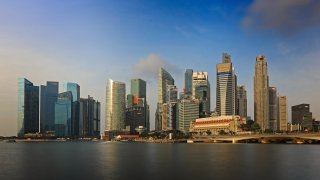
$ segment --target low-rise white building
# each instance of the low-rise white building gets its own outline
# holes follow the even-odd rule
[[[236,133],[242,131],[239,126],[246,123],[246,120],[241,118],[240,116],[214,116],[212,117],[202,118],[196,119],[196,121],[190,123],[190,132],[204,135],[209,131],[210,131],[212,135],[218,135],[221,130],[222,132],[222,130],[227,133],[232,132]]]

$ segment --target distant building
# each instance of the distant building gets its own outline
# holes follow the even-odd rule
[[[246,118],[248,121],[247,116],[247,93],[245,87],[245,86],[241,85],[243,86],[238,86],[237,89],[237,103],[236,108],[237,106],[236,113],[236,114],[243,118]]]
[[[255,67],[254,84],[254,119],[260,126],[262,130],[269,129],[269,79],[268,74],[266,57],[264,56],[257,56],[256,61]]]
[[[54,131],[55,111],[55,104],[57,101],[57,99],[59,91],[59,83],[57,82],[47,81],[47,82],[46,86],[42,85],[40,87],[40,131],[41,133],[45,133],[48,131]]]
[[[288,131],[288,113],[288,103],[287,96],[279,96],[278,99],[278,116],[277,120],[278,122],[277,126],[277,130],[282,131]]]
[[[239,126],[246,123],[245,119],[243,119],[239,116],[218,116],[216,117],[210,117],[197,119],[193,122],[191,122],[190,128],[190,132],[195,133],[202,134],[200,135],[205,135],[209,132],[213,135],[219,135],[220,132],[223,131],[226,133],[236,133],[242,131]]]
[[[216,105],[216,112],[221,116],[234,115],[236,114],[235,110],[236,110],[236,97],[237,80],[234,69],[232,65],[231,58],[231,56],[226,53],[223,53],[222,59],[222,63],[218,64],[217,65],[216,69],[217,73]]]
[[[205,117],[210,116],[210,84],[208,78],[208,72],[193,72],[192,81],[192,97],[199,100],[199,116],[201,117]]]
[[[146,111],[145,107],[141,106],[131,106],[133,107],[126,108],[126,114],[125,127],[128,127],[128,125],[130,129],[130,133],[136,133],[135,129],[140,126],[146,127],[145,126]]]
[[[277,103],[278,105],[277,88],[275,87],[269,87],[269,128],[274,131],[278,129],[277,126],[277,125],[278,119],[277,121],[278,115],[278,110]]]
[[[292,106],[292,124],[295,125],[299,124],[302,128],[303,130],[305,129],[312,130],[312,112],[310,112],[310,104],[300,104],[298,105]]]
[[[93,97],[88,96],[88,98],[80,98],[80,113],[79,132],[79,137],[91,137],[96,136],[96,137],[100,135],[100,114],[101,116],[100,107],[100,102],[97,101],[93,99]]]
[[[18,101],[17,132],[17,136],[20,137],[24,137],[25,134],[31,133],[35,133],[39,132],[39,88],[38,86],[34,86],[33,83],[28,80],[24,78],[19,78],[18,81]]]
[[[163,112],[162,114],[163,105],[166,101],[167,95],[167,85],[174,85],[174,80],[170,73],[165,70],[166,69],[160,68],[158,74],[158,100],[157,107],[155,115],[155,130],[162,130],[162,120]]]
[[[55,104],[55,135],[58,137],[67,137],[72,136],[71,131],[72,126],[71,122],[72,120],[73,110],[72,106],[73,100],[72,92],[71,91],[67,91],[67,92],[60,93],[58,96],[57,102]]]
[[[106,91],[105,122],[105,130],[108,131],[120,131],[124,128],[125,124],[125,114],[126,106],[125,102],[126,90],[125,83],[116,81],[111,80],[110,78],[107,82]]]
[[[178,103],[178,129],[184,132],[188,132],[190,127],[190,122],[195,121],[198,117],[199,119],[199,101],[191,98],[182,98],[184,99],[180,99]]]
[[[193,85],[192,82],[193,70],[191,69],[186,69],[185,73],[184,86],[184,90],[185,92],[183,93],[190,95],[192,94],[192,89]]]
[[[80,87],[77,83],[69,82],[66,82],[62,83],[62,92],[65,92],[70,91],[72,94],[73,101],[72,106],[73,109],[72,112],[71,129],[71,136],[79,136],[79,130],[80,112]]]
[[[177,106],[178,94],[178,90],[176,86],[174,85],[167,85],[167,96],[166,103],[163,104],[162,114],[162,130],[171,130],[176,129],[177,110],[176,108]]]

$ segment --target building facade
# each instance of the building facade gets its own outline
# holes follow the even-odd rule
[[[41,133],[45,133],[48,131],[54,131],[55,111],[55,104],[57,101],[57,99],[59,91],[59,83],[57,82],[47,81],[46,86],[42,85],[40,87],[40,131]]]
[[[231,56],[226,53],[223,53],[222,59],[222,63],[218,64],[216,68],[217,74],[216,105],[216,110],[217,114],[221,116],[234,115],[236,114],[236,97],[237,80],[234,69],[232,65],[231,58]]]
[[[262,131],[266,130],[264,129],[269,129],[269,80],[267,68],[267,61],[265,56],[257,56],[256,61],[255,67],[254,84],[254,119],[260,126]]]
[[[80,112],[79,131],[79,137],[85,138],[88,137],[98,137],[100,134],[100,113],[101,115],[100,108],[100,102],[97,101],[93,99],[93,97],[88,96],[88,98],[80,98]]]
[[[237,102],[236,100],[237,104],[236,107],[237,107],[236,111],[236,115],[238,115],[242,118],[246,118],[247,120],[247,93],[244,85],[240,86],[238,86],[237,89]]]
[[[213,135],[218,135],[222,131],[226,133],[238,133],[242,131],[240,127],[241,124],[245,124],[246,123],[245,119],[243,119],[239,116],[218,116],[216,117],[210,117],[197,119],[193,122],[191,122],[190,128],[190,132],[199,134],[200,135],[204,135],[208,134],[208,132]]]
[[[178,107],[178,125],[177,129],[178,129],[184,132],[188,132],[190,127],[190,122],[194,121],[199,118],[199,101],[197,100],[192,99],[191,97],[189,98],[186,97],[179,100]]]
[[[17,130],[17,136],[20,137],[24,137],[25,134],[30,133],[35,133],[39,132],[39,88],[38,86],[34,86],[33,83],[28,80],[24,78],[19,78],[18,81],[18,103]]]
[[[68,137],[72,136],[72,125],[73,107],[72,109],[73,99],[72,93],[71,91],[67,91],[67,92],[60,93],[58,96],[57,101],[55,104],[55,135],[58,137]]]
[[[301,104],[293,106],[292,107],[292,124],[295,125],[300,125],[303,130],[306,129],[311,130],[312,128],[312,112],[310,112],[310,104]]]
[[[111,80],[110,78],[107,82],[106,90],[106,94],[105,125],[105,130],[108,131],[120,131],[124,128],[125,124],[126,98],[126,90],[125,83],[116,81]]]
[[[278,106],[277,88],[275,87],[269,87],[269,129],[274,130],[274,131],[278,129],[277,126],[277,125],[278,119],[277,121],[278,115],[278,109],[277,104]]]
[[[288,103],[287,96],[279,96],[278,99],[278,116],[277,120],[278,122],[277,126],[277,130],[282,131],[287,131],[288,123]]]
[[[201,117],[205,117],[210,116],[210,84],[208,78],[208,72],[194,72],[192,78],[192,97],[199,100],[199,116]]]
[[[193,88],[192,82],[193,70],[191,69],[186,69],[185,73],[184,84],[184,93],[190,95],[192,94],[192,86]]]
[[[167,96],[167,85],[174,85],[174,80],[170,73],[165,70],[166,69],[160,68],[158,74],[158,100],[157,107],[155,115],[155,130],[162,130],[162,119],[163,113],[162,111],[163,107],[162,107],[165,102],[166,102]]]

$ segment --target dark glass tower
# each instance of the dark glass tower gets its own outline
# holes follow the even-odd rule
[[[25,134],[30,133],[35,133],[39,132],[39,88],[38,86],[34,86],[33,83],[28,80],[24,78],[19,78],[18,81],[18,122],[17,133],[18,137],[23,137]]]
[[[40,88],[40,131],[41,133],[45,133],[48,131],[54,131],[55,110],[55,104],[57,100],[58,93],[59,87],[59,83],[57,82],[52,82],[48,81],[46,85],[47,86],[41,85]]]
[[[191,69],[186,69],[185,74],[185,82],[184,84],[185,88],[184,86],[185,92],[185,94],[191,95],[192,93],[192,85],[193,87],[192,82],[193,70]]]
[[[58,96],[57,102],[55,104],[55,133],[57,137],[66,137],[71,136],[71,123],[73,112],[72,113],[73,110],[72,105],[73,99],[71,91],[67,91],[67,92],[60,93]]]

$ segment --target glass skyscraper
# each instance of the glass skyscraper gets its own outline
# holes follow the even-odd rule
[[[236,113],[236,95],[237,81],[233,66],[232,67],[231,56],[226,53],[223,53],[222,59],[222,63],[218,64],[216,68],[217,72],[216,103],[216,110],[218,115],[222,116],[235,115]]]
[[[208,78],[208,72],[194,72],[192,78],[192,95],[194,98],[199,100],[199,113],[200,117],[203,117],[210,116],[210,84]]]
[[[88,98],[80,98],[80,115],[79,132],[79,136],[82,137],[89,137],[96,136],[96,137],[100,135],[100,102],[97,101],[93,99],[93,97],[88,96]]]
[[[185,73],[185,77],[184,88],[185,94],[191,95],[192,93],[192,85],[193,87],[192,82],[193,70],[191,69],[186,69]]]
[[[55,102],[56,104],[59,88],[59,83],[57,82],[52,82],[48,81],[46,85],[47,86],[41,85],[40,88],[40,131],[41,133],[45,133],[48,131],[54,131],[55,111]]]
[[[72,135],[71,132],[71,123],[73,111],[72,105],[73,101],[72,93],[71,91],[67,91],[67,92],[60,93],[58,96],[57,102],[55,104],[55,133],[57,137],[67,137]]]
[[[105,130],[109,131],[113,131],[114,130],[119,131],[123,129],[125,124],[126,96],[126,90],[125,83],[121,82],[114,81],[110,78],[107,82],[106,90],[106,94],[105,125]]]
[[[39,132],[39,88],[38,86],[34,86],[33,83],[28,80],[24,78],[19,78],[18,81],[18,108],[17,131],[17,135],[18,137],[22,137],[27,133],[35,133]]]
[[[157,109],[155,115],[155,129],[157,130],[161,130],[162,128],[162,115],[163,103],[167,102],[166,101],[167,91],[167,85],[174,85],[174,80],[170,73],[169,73],[165,70],[162,68],[160,68],[158,74],[158,98]]]
[[[71,123],[71,132],[72,136],[77,136],[79,135],[79,131],[80,111],[80,87],[77,83],[69,82],[64,82],[62,88],[62,92],[66,92],[69,91],[72,93],[73,101],[72,105],[73,111],[72,111],[73,113]]]

